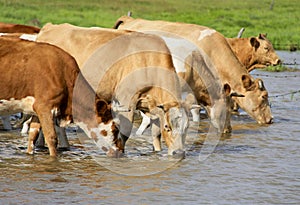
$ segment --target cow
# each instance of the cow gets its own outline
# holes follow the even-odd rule
[[[269,104],[268,97],[268,93],[261,79],[254,79],[248,72],[245,66],[241,64],[241,63],[235,55],[224,36],[215,30],[204,26],[177,22],[158,21],[153,21],[141,19],[136,19],[126,16],[121,16],[116,22],[114,28],[138,31],[146,33],[155,33],[159,35],[167,36],[171,34],[174,34],[191,42],[200,50],[203,57],[208,64],[210,69],[220,77],[222,84],[228,83],[232,90],[237,93],[245,97],[233,97],[233,100],[237,102],[238,105],[260,124],[270,124],[273,122],[273,118]],[[184,44],[179,45],[184,48]]]
[[[40,28],[33,26],[18,24],[6,23],[0,22],[0,33],[16,33],[35,34],[39,33],[40,29]]]
[[[24,39],[24,38],[32,40],[34,40],[34,36],[40,31],[40,28],[32,26],[25,25],[19,24],[6,23],[0,22],[0,36],[9,37],[19,37]],[[10,116],[1,116],[0,118],[1,118],[3,122],[3,126],[4,130],[11,130],[12,128],[12,127],[10,123]]]
[[[105,145],[105,149],[108,155],[117,155],[124,149],[121,138],[118,138],[119,131],[117,126],[118,120],[113,118],[111,111],[112,107],[110,103],[97,96],[91,87],[82,75],[74,58],[58,47],[44,43],[40,43],[32,42],[20,39],[4,38],[0,38],[0,59],[1,63],[0,68],[0,115],[7,115],[19,112],[23,112],[39,117],[40,123],[32,123],[29,134],[28,140],[27,153],[33,154],[34,150],[34,142],[39,128],[42,127],[48,147],[50,156],[57,157],[57,138],[54,127],[54,121],[63,127],[74,120],[78,124],[97,141],[102,137],[108,141]]]
[[[152,35],[129,31],[121,31],[112,29],[96,28],[83,28],[68,24],[54,25],[48,22],[41,30],[37,37],[37,41],[49,43],[60,47],[72,55],[76,60],[83,74],[95,90],[97,94],[103,97],[103,99],[109,101],[114,98],[119,105],[130,112],[124,113],[120,116],[120,132],[125,140],[130,136],[132,128],[133,114],[135,110],[143,110],[148,112],[153,116],[158,119],[152,126],[152,134],[154,151],[161,151],[161,142],[160,135],[164,138],[168,148],[168,155],[181,156],[185,155],[184,146],[185,137],[188,124],[188,118],[184,109],[181,104],[181,92],[178,78],[175,72],[170,54],[168,49],[161,38]]]
[[[274,49],[271,43],[267,38],[267,34],[259,34],[258,37],[240,38],[226,38],[227,41],[231,47],[235,54],[243,65],[245,65],[248,72],[250,72],[255,69],[258,68],[264,68],[270,65],[271,65],[275,66],[280,64],[281,62],[280,58],[279,58]]]

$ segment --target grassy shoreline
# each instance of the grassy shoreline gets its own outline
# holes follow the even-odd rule
[[[57,0],[46,1],[38,0],[0,0],[0,22],[6,22],[28,24],[34,24],[39,22],[42,27],[46,22],[59,23],[63,23],[67,22],[79,26],[91,26],[112,27],[119,16],[126,15],[128,11],[132,11],[134,17],[138,18],[155,19],[193,23],[207,26],[215,29],[227,37],[235,37],[242,27],[246,29],[242,37],[256,36],[260,33],[268,33],[268,37],[271,41],[277,50],[290,50],[291,48],[300,49],[300,4],[299,0],[247,0],[240,1],[234,0],[191,0],[187,1],[173,0],[138,0],[134,1],[128,0],[68,0],[69,1]]]

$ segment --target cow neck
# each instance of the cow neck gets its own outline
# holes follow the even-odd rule
[[[251,39],[247,38],[227,38],[227,41],[230,45],[235,54],[243,65],[247,67],[245,68],[250,68],[256,62],[252,62],[252,48],[249,43]],[[242,45],[244,46],[241,46]]]
[[[72,106],[74,121],[76,123],[81,123],[85,124],[88,128],[95,127],[97,126],[96,120],[95,107],[95,102],[96,96],[95,92],[88,83],[81,73],[79,73],[76,82],[74,89],[73,98],[73,102]]]
[[[215,71],[220,78],[223,84],[228,83],[234,91],[242,91],[242,87],[241,81],[242,75],[247,75],[248,73],[245,67],[241,63],[235,55],[231,49],[229,45],[223,36],[219,33],[215,33],[214,36],[207,37],[199,42],[196,43],[210,59]],[[212,45],[218,45],[218,48],[211,48]]]

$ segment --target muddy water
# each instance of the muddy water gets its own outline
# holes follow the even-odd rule
[[[146,204],[253,204],[264,203],[269,204],[300,203],[300,112],[300,93],[290,94],[294,91],[298,91],[300,87],[300,72],[267,73],[260,71],[254,71],[253,76],[263,78],[269,93],[275,122],[270,126],[260,126],[243,114],[232,118],[233,131],[231,135],[222,137],[213,151],[203,161],[199,156],[202,147],[203,139],[207,132],[208,122],[203,120],[199,126],[192,124],[188,134],[187,143],[188,152],[186,158],[182,160],[170,159],[166,156],[166,149],[161,153],[152,153],[148,133],[142,138],[133,137],[127,144],[127,156],[120,160],[112,159],[107,159],[102,155],[98,155],[94,148],[79,130],[69,129],[68,134],[71,145],[71,151],[61,152],[57,160],[51,160],[46,152],[41,151],[32,156],[25,154],[26,142],[26,137],[20,136],[18,130],[10,132],[0,132],[0,204]]]

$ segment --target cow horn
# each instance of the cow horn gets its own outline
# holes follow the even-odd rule
[[[264,86],[263,81],[261,80],[258,81],[259,88],[260,90],[264,90],[265,89]]]
[[[236,92],[232,92],[231,94],[230,92],[230,97],[246,97],[242,94],[240,94]]]

